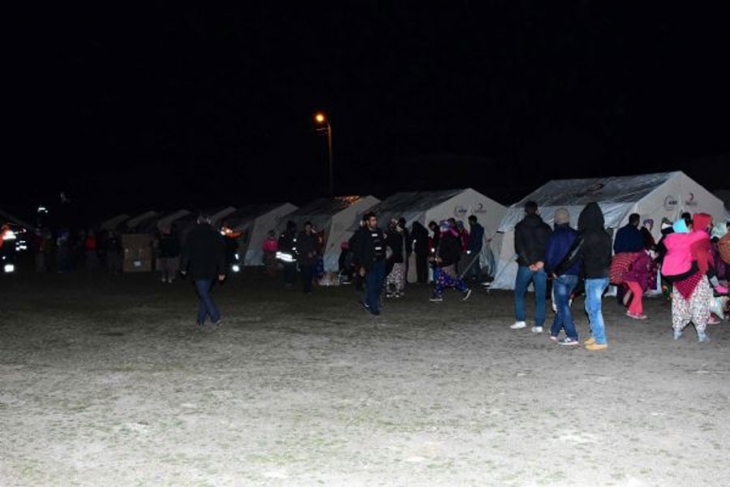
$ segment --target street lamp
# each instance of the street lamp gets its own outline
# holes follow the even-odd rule
[[[331,124],[327,116],[322,112],[317,112],[314,117],[315,123],[321,127],[316,130],[321,131],[325,131],[327,135],[328,151],[329,173],[329,192],[331,197],[334,197],[333,163],[332,142],[332,129]]]

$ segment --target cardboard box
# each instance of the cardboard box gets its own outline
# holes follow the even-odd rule
[[[144,272],[152,272],[152,261],[148,259],[125,259],[123,262],[123,273]]]
[[[124,261],[152,261],[153,257],[152,239],[150,235],[144,234],[123,234],[121,237],[121,242],[123,250],[123,254],[122,257]]]

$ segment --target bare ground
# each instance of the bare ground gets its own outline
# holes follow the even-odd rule
[[[31,486],[724,486],[730,484],[727,462],[730,455],[730,333],[727,321],[710,328],[711,343],[699,344],[692,329],[679,342],[672,339],[669,308],[660,298],[646,299],[647,322],[630,321],[611,297],[603,301],[611,347],[604,353],[561,347],[527,330],[511,331],[513,294],[476,292],[468,302],[461,302],[457,293],[447,294],[443,303],[429,303],[429,288],[411,286],[406,297],[386,303],[381,318],[364,313],[351,286],[319,288],[310,297],[250,271],[214,291],[225,325],[208,333],[194,329],[196,301],[190,283],[161,284],[152,276],[22,275],[0,278],[0,427],[0,487]],[[582,338],[586,337],[587,325],[580,298],[573,304]]]

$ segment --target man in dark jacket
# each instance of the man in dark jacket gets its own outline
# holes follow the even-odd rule
[[[209,216],[205,214],[200,214],[197,219],[196,225],[188,235],[183,248],[180,273],[184,276],[188,274],[192,277],[199,299],[199,307],[197,321],[198,326],[204,326],[206,317],[210,317],[213,326],[219,326],[221,321],[220,313],[209,294],[216,280],[222,282],[225,278],[225,250],[222,236],[211,225]]]
[[[554,214],[554,229],[548,241],[546,252],[545,268],[548,275],[552,277],[556,314],[550,332],[550,338],[562,345],[572,346],[579,345],[578,335],[572,315],[570,304],[570,297],[579,280],[580,268],[580,262],[576,261],[571,265],[558,273],[558,268],[561,262],[568,257],[570,251],[577,238],[577,232],[570,225],[570,216],[568,210],[560,207]],[[558,341],[558,335],[564,327],[566,336],[563,340]]]
[[[296,223],[291,220],[287,222],[285,230],[278,238],[277,253],[277,258],[282,262],[284,279],[286,287],[293,287],[296,282],[297,270],[296,250],[297,238],[297,230]]]
[[[616,254],[627,252],[638,252],[644,249],[644,237],[639,229],[640,217],[639,213],[632,213],[629,217],[628,223],[617,231],[613,247],[615,255]]]
[[[592,336],[586,342],[586,349],[593,351],[607,349],[607,342],[602,311],[602,296],[609,283],[609,274],[612,255],[611,250],[611,238],[604,226],[604,216],[598,204],[592,201],[583,209],[579,217],[578,225],[579,235],[578,242],[571,253],[571,256],[562,263],[558,272],[570,266],[578,259],[582,262],[583,272],[585,279],[585,309],[589,318]]]
[[[525,205],[525,216],[515,227],[515,237],[514,246],[517,257],[518,268],[515,285],[515,309],[516,321],[510,328],[515,329],[526,328],[525,296],[529,283],[533,283],[535,294],[535,323],[531,331],[535,333],[542,333],[545,319],[547,275],[544,268],[545,254],[551,230],[538,214],[538,204],[533,201],[528,201]]]
[[[383,231],[377,227],[377,218],[374,213],[369,212],[364,215],[365,226],[360,231],[359,237],[354,240],[356,261],[360,266],[358,272],[365,280],[365,296],[361,304],[372,314],[376,316],[380,314],[381,295],[385,276],[385,237]]]
[[[467,265],[469,265],[466,275],[477,281],[481,280],[481,274],[480,259],[483,247],[484,233],[484,227],[478,223],[476,215],[470,215],[468,218],[470,228],[467,252],[469,259]]]
[[[416,258],[416,268],[417,282],[420,284],[426,284],[428,281],[428,259],[430,250],[429,247],[429,239],[428,230],[420,223],[416,221],[412,224],[411,231],[412,248]]]
[[[302,279],[304,293],[309,295],[312,291],[312,287],[314,276],[314,268],[321,252],[319,238],[313,230],[313,226],[311,222],[307,221],[304,225],[304,230],[297,235],[296,244],[296,253]]]

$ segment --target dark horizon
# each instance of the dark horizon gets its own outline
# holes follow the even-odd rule
[[[485,6],[466,1],[443,7],[361,6],[268,8],[264,6],[173,8],[153,3],[142,12],[99,5],[95,10],[63,6],[17,16],[11,74],[14,84],[8,166],[14,166],[15,182],[5,189],[4,209],[26,215],[38,205],[59,206],[61,191],[93,220],[148,209],[169,210],[288,201],[300,205],[329,193],[326,137],[315,130],[312,115],[320,109],[332,118],[335,194],[372,194],[382,199],[396,192],[471,187],[506,205],[551,179],[618,176],[681,170],[710,190],[730,189],[729,153],[730,74],[724,69],[727,47],[723,8],[670,7],[603,11],[597,2],[584,1],[558,7],[533,2],[489,2]]]

